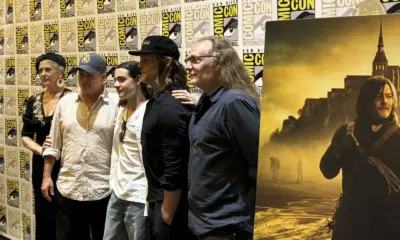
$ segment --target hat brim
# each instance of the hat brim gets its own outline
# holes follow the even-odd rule
[[[131,55],[138,56],[145,54],[158,54],[163,56],[174,57],[172,58],[177,58],[177,60],[178,60],[177,56],[174,56],[169,53],[167,53],[160,51],[150,51],[142,50],[139,50],[135,51],[131,51],[127,52]]]
[[[82,70],[89,73],[92,73],[101,72],[87,65],[81,65],[83,66],[78,66],[74,68],[77,71]]]
[[[138,56],[145,54],[162,54],[157,52],[151,51],[138,50],[136,51],[131,51],[127,52],[131,55]]]

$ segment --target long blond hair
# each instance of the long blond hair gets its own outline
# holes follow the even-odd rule
[[[247,93],[257,103],[258,107],[260,103],[260,98],[250,77],[248,73],[234,48],[230,44],[229,42],[223,39],[216,36],[210,36],[202,38],[197,42],[206,41],[210,41],[212,44],[212,53],[214,62],[221,67],[220,74],[220,79],[223,86],[229,88],[235,89],[239,89]]]

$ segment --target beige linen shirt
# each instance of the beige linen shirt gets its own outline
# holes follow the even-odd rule
[[[110,174],[111,156],[113,140],[113,134],[115,122],[118,112],[118,103],[119,99],[117,94],[111,93],[104,89],[104,91],[90,110],[89,110],[80,93],[72,93],[61,98],[56,108],[53,118],[50,134],[52,140],[52,147],[45,149],[43,156],[51,156],[58,160],[61,154],[61,167],[57,182],[58,189],[62,196],[75,200],[82,201],[92,201],[102,199],[110,194]]]

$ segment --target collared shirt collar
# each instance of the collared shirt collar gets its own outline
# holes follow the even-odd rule
[[[208,94],[204,93],[201,97],[202,98],[207,97],[209,98],[211,102],[216,102],[225,90],[225,87],[221,85],[222,86],[217,87],[215,90]]]
[[[109,100],[108,93],[109,95],[109,93],[106,87],[104,85],[104,89],[103,91],[99,97],[100,100],[100,98],[102,99],[106,102],[110,101]],[[80,89],[78,91],[78,96],[77,100],[83,100],[82,93]]]
[[[160,92],[155,92],[152,97],[152,99],[158,103],[160,100],[166,96],[168,96],[166,95],[170,92],[162,91]]]

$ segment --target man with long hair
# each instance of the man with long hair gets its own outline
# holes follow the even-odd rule
[[[362,239],[366,240],[379,239],[400,239],[400,209],[399,205],[400,199],[400,152],[395,150],[400,146],[400,132],[397,122],[397,92],[391,81],[381,76],[375,76],[368,79],[361,88],[356,105],[356,121],[339,127],[336,131],[328,148],[321,159],[320,168],[325,178],[334,179],[342,169],[342,194],[331,224],[333,231],[332,239],[339,240]]]
[[[217,37],[207,37],[200,40],[192,47],[188,56],[185,60],[191,83],[204,91],[194,111],[189,127],[190,150],[189,167],[189,226],[192,232],[197,235],[199,239],[252,239],[255,204],[255,195],[257,172],[260,115],[259,110],[259,98],[255,88],[242,62],[234,49],[227,41]]]
[[[141,141],[143,148],[143,162],[148,183],[148,190],[147,201],[149,202],[148,217],[150,229],[150,239],[190,240],[190,232],[187,227],[187,167],[189,155],[188,125],[192,111],[191,105],[183,105],[180,100],[176,99],[172,96],[171,91],[177,89],[188,89],[186,79],[186,73],[183,65],[178,62],[180,54],[177,45],[169,38],[162,36],[149,36],[143,41],[141,50],[128,52],[131,54],[140,56],[141,81],[149,84],[155,93],[148,101],[143,121]]]

